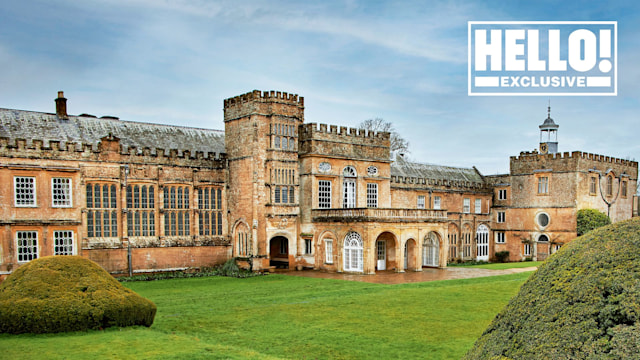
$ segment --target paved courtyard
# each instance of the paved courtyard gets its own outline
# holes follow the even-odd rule
[[[483,269],[464,267],[449,267],[444,269],[426,268],[421,271],[416,272],[412,271],[403,273],[399,273],[392,271],[380,271],[373,275],[346,274],[340,273],[330,273],[310,270],[277,272],[283,275],[334,279],[384,284],[396,284],[444,280],[473,278],[511,274],[532,271],[536,271],[536,267],[517,268],[500,270]]]

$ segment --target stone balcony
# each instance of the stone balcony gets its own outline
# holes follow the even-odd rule
[[[421,209],[403,209],[381,208],[346,208],[344,209],[312,209],[312,221],[315,222],[424,222],[443,221],[447,220],[447,210]]]

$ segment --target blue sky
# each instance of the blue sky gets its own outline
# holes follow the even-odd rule
[[[52,112],[57,91],[64,90],[70,114],[114,115],[126,120],[223,129],[222,100],[256,89],[285,91],[305,96],[305,121],[354,127],[367,118],[381,117],[391,122],[410,143],[412,160],[421,162],[477,168],[485,175],[508,172],[509,157],[538,147],[539,138],[538,125],[545,120],[550,99],[553,119],[559,124],[558,139],[560,152],[578,150],[640,161],[640,4],[634,1],[332,1],[313,2],[287,1],[108,0],[80,1],[4,1],[0,15],[0,67],[2,71],[0,107]],[[467,92],[467,22],[479,20],[618,21],[618,97],[468,97]]]

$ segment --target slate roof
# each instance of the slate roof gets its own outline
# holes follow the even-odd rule
[[[6,137],[12,141],[16,139],[26,139],[29,146],[33,139],[43,140],[43,145],[48,146],[48,141],[60,141],[62,147],[67,142],[76,143],[97,144],[101,138],[111,134],[119,138],[121,145],[128,147],[135,146],[140,150],[145,147],[151,148],[154,153],[156,148],[163,148],[167,154],[170,149],[176,149],[180,152],[187,150],[192,152],[201,151],[205,154],[210,153],[225,153],[224,131],[157,124],[136,122],[107,118],[96,118],[88,116],[68,116],[68,120],[59,119],[55,114],[20,110],[0,109],[0,137]]]
[[[484,183],[482,175],[474,168],[463,168],[430,164],[410,162],[397,155],[395,160],[391,165],[391,175],[395,176],[441,180],[460,181],[466,181],[478,183]]]

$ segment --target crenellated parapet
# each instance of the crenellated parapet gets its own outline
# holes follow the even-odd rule
[[[337,139],[340,138],[344,140],[350,140],[355,137],[380,139],[382,141],[390,139],[390,132],[377,132],[364,129],[349,128],[342,126],[312,123],[308,123],[300,126],[300,133],[308,137],[316,136],[317,137],[322,137],[322,134],[326,134]]]
[[[290,94],[286,92],[274,91],[266,91],[254,90],[254,91],[224,100],[224,121],[228,122],[252,115],[256,115],[294,119],[303,122],[304,120],[304,98],[295,94]]]
[[[540,154],[536,152],[521,152],[519,156],[512,156],[510,160],[511,174],[530,173],[537,170],[546,169],[553,171],[586,171],[593,169],[604,171],[611,169],[620,173],[634,174],[634,179],[637,175],[638,167],[638,162],[607,156],[577,151],[551,154]]]
[[[272,102],[276,102],[287,103],[293,105],[297,105],[304,106],[304,97],[294,94],[290,94],[286,92],[276,91],[272,90],[268,91],[253,90],[253,91],[224,100],[224,107],[226,108],[235,105],[246,103],[251,101]]]
[[[492,187],[489,183],[483,182],[469,181],[453,179],[420,178],[419,177],[401,176],[391,175],[391,188],[408,188],[417,190],[422,189],[460,190],[465,191],[491,192]]]
[[[10,158],[36,158],[56,160],[85,161],[110,161],[122,163],[146,163],[164,165],[203,166],[209,168],[226,168],[226,154],[178,149],[166,149],[158,148],[152,149],[147,147],[139,148],[132,146],[120,145],[117,138],[110,139],[106,137],[100,142],[93,144],[64,142],[51,140],[47,141],[36,139],[29,141],[25,139],[16,139],[12,140],[5,137],[0,137],[0,156]]]
[[[390,157],[390,133],[386,132],[375,132],[362,129],[349,128],[341,126],[311,123],[300,125],[299,132],[300,156],[313,154],[337,157],[347,157],[357,159],[361,159],[385,161],[389,161]]]

